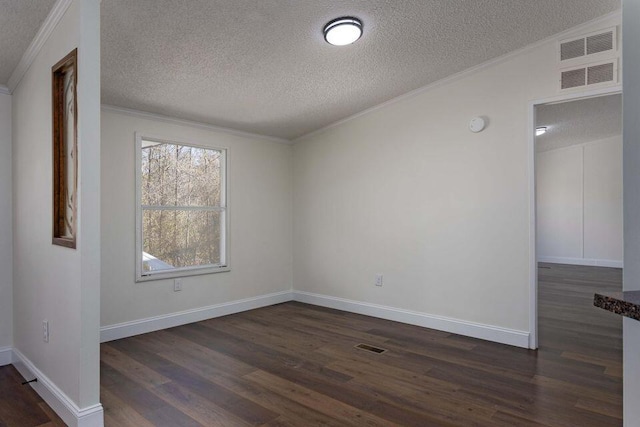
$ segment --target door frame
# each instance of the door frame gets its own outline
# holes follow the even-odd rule
[[[622,84],[591,90],[573,92],[552,97],[529,101],[528,107],[527,146],[528,153],[529,191],[529,281],[530,300],[529,321],[529,349],[538,349],[538,283],[536,217],[537,212],[536,197],[535,139],[536,118],[535,113],[537,106],[546,104],[568,102],[577,100],[617,94],[622,94]]]

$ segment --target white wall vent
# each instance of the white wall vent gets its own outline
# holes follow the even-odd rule
[[[559,41],[559,62],[564,66],[570,63],[574,63],[597,60],[609,56],[615,55],[617,51],[617,27],[613,27],[608,29],[602,30],[575,38],[567,39]]]
[[[580,39],[566,42],[560,44],[560,57],[561,61],[563,61],[575,58],[582,57],[585,55],[585,38]]]
[[[579,88],[588,88],[618,84],[619,80],[618,66],[620,55],[618,48],[618,27],[613,27],[582,35],[558,41],[558,58],[559,86],[560,92]]]
[[[586,85],[586,68],[585,67],[572,70],[568,70],[561,72],[561,90],[569,89]]]
[[[607,83],[614,82],[615,76],[614,77],[615,68],[613,62],[587,67],[587,86],[591,85],[603,83]]]
[[[586,54],[590,55],[599,53],[614,50],[615,45],[614,39],[614,30],[610,30],[603,33],[593,35],[586,38]]]
[[[617,59],[617,60],[588,64],[578,67],[567,68],[560,71],[560,90],[566,90],[582,87],[591,87],[599,85],[608,85],[618,83],[618,74]]]

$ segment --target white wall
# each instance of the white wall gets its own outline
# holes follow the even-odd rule
[[[13,343],[13,289],[12,266],[12,191],[11,184],[12,180],[11,149],[11,95],[0,94],[0,352],[5,348],[11,347]],[[0,366],[4,363],[0,354]]]
[[[99,149],[100,145],[99,122],[100,83],[99,66],[99,0],[73,0],[13,93],[13,147],[14,241],[14,345],[20,360],[18,365],[37,370],[44,376],[34,387],[43,394],[44,383],[67,396],[59,400],[67,411],[63,417],[69,424],[85,410],[97,411],[99,399],[99,288],[100,284],[99,231]],[[78,149],[79,155],[78,246],[77,250],[52,245],[52,168],[51,67],[76,47],[78,49]],[[42,321],[49,320],[50,340],[46,344],[42,337]],[[101,412],[98,417],[91,420],[101,423]],[[59,411],[60,406],[50,402]]]
[[[622,267],[623,240],[622,235],[622,136],[599,140],[569,147],[537,153],[536,159],[537,225],[538,261],[584,265],[596,265],[616,267]]]
[[[102,325],[107,326],[206,307],[218,304],[290,290],[292,262],[292,219],[291,146],[258,138],[230,134],[205,128],[176,124],[103,110],[102,115],[102,291]],[[134,132],[228,149],[228,195],[230,230],[230,272],[184,277],[182,292],[173,292],[173,280],[163,280],[135,283],[135,153]]]
[[[623,44],[624,69],[623,126],[624,202],[624,258],[623,287],[625,291],[640,291],[640,119],[640,49],[640,45],[636,41],[640,39],[640,27],[636,24],[640,19],[640,0],[624,0],[623,5],[623,39],[633,42]],[[624,317],[623,326],[624,408],[624,427],[640,427],[640,353],[640,322]]]
[[[546,261],[549,257],[578,258],[583,258],[583,146],[573,146],[563,149],[544,152],[536,154],[537,229],[538,259]]]
[[[527,140],[528,134],[528,105],[530,101],[558,95],[557,46],[555,39],[526,52],[392,103],[298,141],[294,146],[294,288],[301,291],[444,317],[507,329],[488,328],[500,334],[529,330],[530,290],[529,181]],[[479,115],[487,116],[490,124],[482,133],[472,134],[468,129],[469,119]],[[581,31],[588,32],[618,24],[616,19]],[[384,273],[384,287],[374,287],[375,273]]]

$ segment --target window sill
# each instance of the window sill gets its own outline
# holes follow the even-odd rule
[[[192,276],[204,275],[227,272],[231,271],[231,269],[228,265],[223,267],[207,268],[202,268],[188,269],[171,272],[162,273],[158,273],[150,275],[138,276],[135,281],[137,282],[144,282],[180,278]]]

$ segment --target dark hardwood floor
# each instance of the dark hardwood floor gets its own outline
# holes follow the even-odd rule
[[[8,366],[0,367],[0,427],[65,427],[64,423],[30,386],[20,384],[25,380],[13,366]]]
[[[103,344],[102,349],[102,394],[107,426],[311,426],[315,425],[498,426],[621,426],[621,319],[591,305],[594,291],[620,289],[622,272],[618,269],[566,266],[546,264],[540,266],[540,348],[537,352],[299,303],[288,303]],[[388,350],[380,355],[353,347],[361,342]]]
[[[456,426],[620,426],[622,413],[621,317],[591,306],[594,290],[615,290],[621,288],[621,270],[617,269],[541,264],[539,285],[540,349],[536,352],[397,323],[296,303],[288,303],[103,344],[101,348],[101,395],[107,427],[184,426],[338,426],[357,425]],[[30,387],[20,385],[22,379],[13,367],[0,368],[0,427],[60,426],[64,425]],[[361,342],[388,350],[380,355],[353,347]]]

